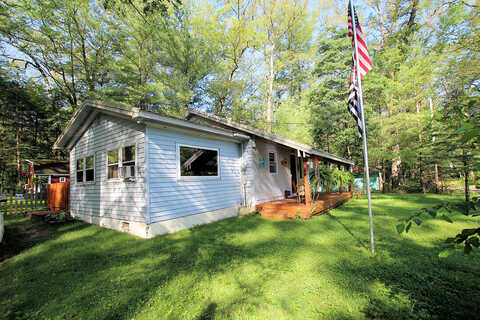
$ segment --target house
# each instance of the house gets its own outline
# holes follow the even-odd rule
[[[69,163],[66,161],[51,161],[39,160],[34,163],[34,177],[44,177],[48,184],[56,183],[61,182],[69,182],[70,178],[69,177],[70,172],[69,169]]]
[[[297,180],[301,178],[303,161],[309,157],[345,168],[352,166],[353,162],[323,151],[228,120],[196,111],[189,111],[183,119],[173,118],[134,108],[97,101],[88,101],[79,108],[55,143],[53,148],[69,150],[70,156],[70,206],[72,216],[82,220],[147,238],[160,234],[173,232],[237,215],[240,206],[252,207],[263,202],[284,198],[287,193],[294,193]]]

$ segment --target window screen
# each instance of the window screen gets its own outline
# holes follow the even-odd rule
[[[271,173],[275,173],[277,172],[277,168],[276,155],[274,152],[269,152],[268,157],[269,155],[269,172]]]
[[[180,146],[180,176],[218,176],[218,151],[193,147]]]
[[[114,178],[118,178],[119,159],[118,158],[119,154],[118,149],[116,149],[108,151],[108,179]]]

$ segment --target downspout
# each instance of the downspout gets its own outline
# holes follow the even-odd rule
[[[146,233],[147,238],[148,238],[151,231],[150,229],[151,219],[151,201],[150,190],[149,167],[149,128],[145,123],[145,137],[144,141],[145,145],[144,148],[145,156],[144,154],[145,168],[144,173],[145,177],[146,191],[145,201],[146,207],[146,225],[147,223],[146,231],[147,235]]]
[[[243,189],[243,206],[247,206],[247,202],[246,197],[247,199],[246,190],[246,178],[244,174],[244,167],[245,163],[244,158],[244,143],[243,140],[240,144],[241,148],[241,181]]]

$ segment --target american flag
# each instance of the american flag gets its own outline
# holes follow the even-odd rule
[[[362,118],[359,90],[359,86],[356,75],[357,69],[356,62],[354,37],[353,32],[351,8],[350,2],[349,1],[348,10],[348,25],[349,35],[352,39],[353,54],[352,63],[352,68],[350,80],[350,84],[348,102],[348,110],[357,123],[360,138],[362,135]],[[369,56],[367,47],[363,37],[363,33],[359,23],[355,8],[354,9],[355,22],[356,30],[357,48],[359,56],[359,69],[360,77],[363,78],[372,68],[371,62]]]
[[[354,7],[355,24],[356,28],[356,35],[359,58],[360,74],[362,78],[372,69],[372,66],[368,52],[368,50],[358,18]],[[349,3],[348,10],[348,25],[349,35],[352,39],[352,47],[355,49],[352,21],[351,7]],[[354,51],[354,61],[356,61],[355,50]]]
[[[348,110],[357,123],[360,138],[362,135],[362,127],[361,110],[360,101],[358,93],[359,90],[356,77],[355,76],[354,66],[355,64],[352,58],[352,69],[350,81],[350,85],[348,101]]]

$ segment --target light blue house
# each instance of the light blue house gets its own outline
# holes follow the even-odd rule
[[[352,166],[353,162],[293,141],[215,116],[196,111],[189,111],[183,119],[171,118],[134,108],[97,101],[88,101],[77,111],[55,143],[53,148],[69,150],[70,156],[70,206],[72,215],[81,220],[148,238],[155,235],[173,232],[237,215],[240,207],[252,207],[260,203],[284,198],[286,193],[294,194],[296,184],[301,175],[303,159],[314,156],[324,161],[346,168]]]

